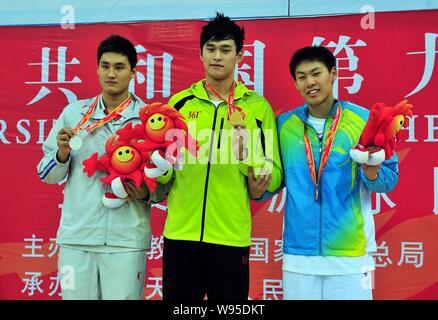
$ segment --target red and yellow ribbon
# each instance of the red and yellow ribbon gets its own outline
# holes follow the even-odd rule
[[[84,116],[74,128],[75,133],[77,133],[81,130],[86,130],[89,134],[95,129],[109,122],[115,118],[123,111],[128,107],[132,100],[130,95],[109,114],[92,125],[90,125],[83,129],[81,129],[82,125],[88,121],[95,109],[98,103],[99,95],[97,95]]]
[[[315,200],[318,200],[319,193],[318,188],[320,179],[329,157],[331,149],[337,129],[341,113],[341,107],[339,104],[334,116],[333,121],[330,127],[324,147],[323,152],[321,156],[319,169],[318,172],[318,176],[316,173],[315,163],[313,153],[309,139],[306,132],[306,124],[304,127],[304,143],[305,151],[307,162],[311,176],[315,189]]]
[[[207,82],[205,82],[205,87],[216,96],[228,104],[228,120],[230,119],[230,115],[234,113],[234,112],[238,112],[242,115],[242,119],[245,119],[245,114],[242,109],[234,105],[234,89],[236,86],[236,84],[233,80],[233,84],[230,90],[228,95],[228,99],[226,99],[219,94],[216,89],[215,89]]]

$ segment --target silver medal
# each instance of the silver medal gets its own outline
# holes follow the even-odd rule
[[[77,135],[75,136],[69,140],[69,146],[70,146],[72,150],[77,150],[81,148],[82,144],[83,143],[81,138]]]

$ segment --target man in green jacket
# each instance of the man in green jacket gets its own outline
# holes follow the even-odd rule
[[[187,118],[190,133],[197,138],[200,148],[196,158],[186,152],[180,168],[176,168],[172,187],[168,196],[168,214],[164,229],[163,278],[163,300],[203,300],[206,294],[209,300],[237,299],[242,300],[248,299],[249,285],[249,251],[251,243],[251,222],[250,199],[260,199],[265,190],[273,191],[281,185],[282,175],[274,113],[266,99],[234,79],[235,67],[243,58],[244,29],[219,12],[216,17],[206,25],[201,33],[200,52],[205,70],[205,78],[173,96],[168,102]]]

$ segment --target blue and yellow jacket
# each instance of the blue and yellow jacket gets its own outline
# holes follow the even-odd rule
[[[367,245],[367,236],[364,230],[363,202],[366,196],[369,203],[370,192],[386,193],[394,188],[398,180],[398,162],[396,153],[390,160],[384,161],[378,173],[378,178],[373,181],[368,180],[357,163],[353,162],[349,154],[349,150],[356,145],[370,113],[368,110],[346,101],[335,101],[334,106],[326,120],[322,142],[319,141],[316,131],[308,122],[308,108],[306,104],[280,115],[277,119],[277,124],[281,155],[284,168],[284,181],[287,193],[284,223],[283,250],[285,254],[313,256],[365,256]],[[320,179],[318,188],[319,194],[318,200],[315,200],[315,189],[310,173],[306,158],[304,146],[304,131],[305,127],[312,147],[315,163],[318,169],[323,148],[338,104],[341,106],[341,115],[328,161]],[[361,188],[366,190],[365,194],[361,192]]]

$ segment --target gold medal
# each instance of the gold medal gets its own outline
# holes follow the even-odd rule
[[[234,111],[230,116],[230,121],[231,125],[236,126],[244,126],[244,121],[241,112],[237,111]]]

